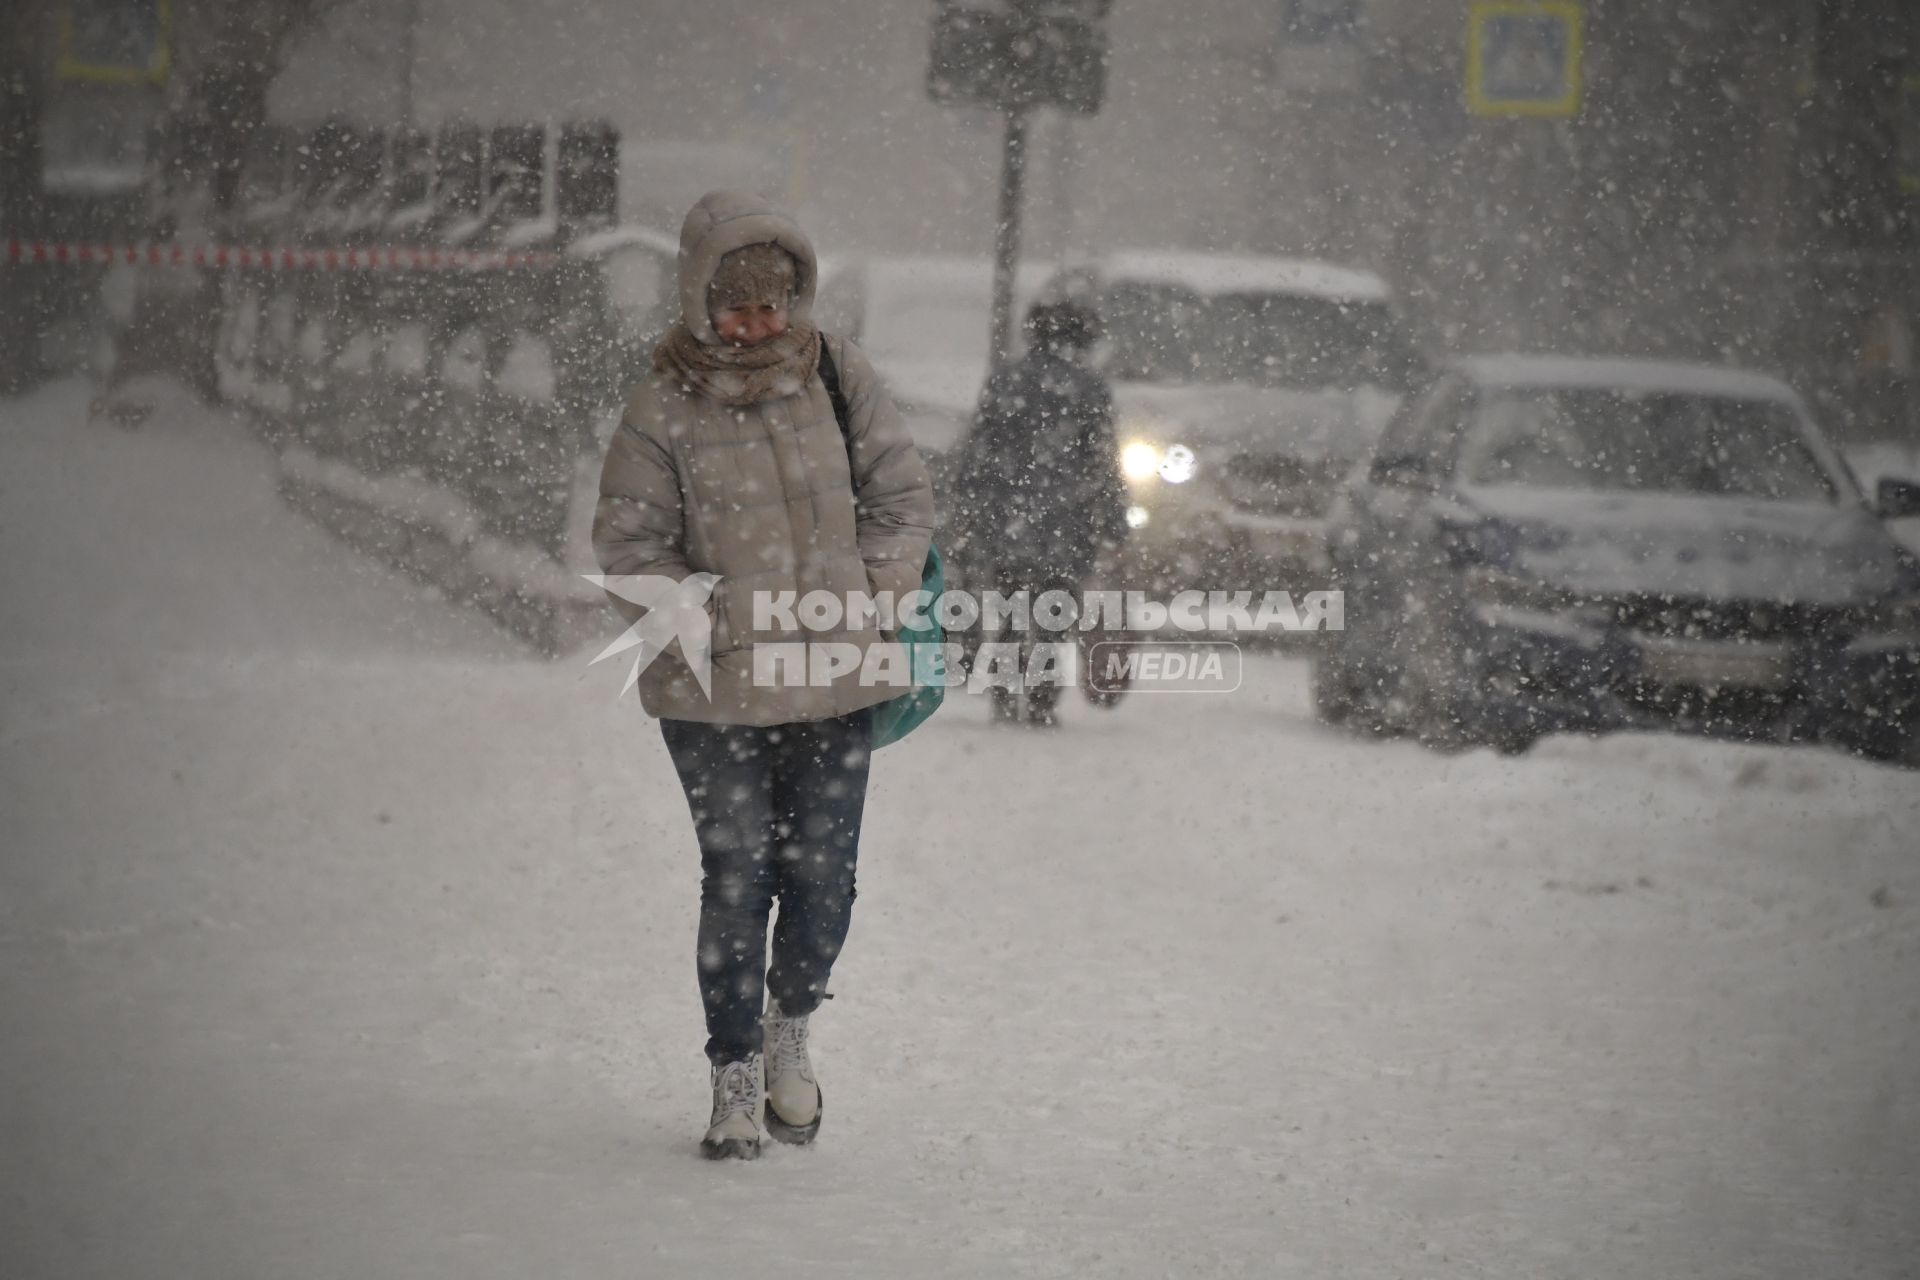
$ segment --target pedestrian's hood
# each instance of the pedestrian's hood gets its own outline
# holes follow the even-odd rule
[[[701,343],[718,344],[706,305],[707,288],[725,253],[754,244],[773,243],[791,253],[799,265],[796,280],[796,295],[787,315],[791,324],[810,320],[818,273],[816,255],[809,239],[793,220],[760,195],[745,191],[717,190],[702,197],[689,212],[682,225],[677,261],[681,319]]]
[[[1790,600],[1813,605],[1839,605],[1869,602],[1920,588],[1920,572],[1875,516],[1850,497],[1833,504],[1678,494],[1611,493],[1501,486],[1463,488],[1460,498],[1505,548],[1514,569],[1560,588],[1587,595],[1660,594],[1703,600]]]

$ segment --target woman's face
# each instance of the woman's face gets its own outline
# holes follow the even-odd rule
[[[756,303],[750,303],[721,309],[711,314],[713,329],[725,343],[738,347],[754,346],[780,336],[788,329],[787,307]]]

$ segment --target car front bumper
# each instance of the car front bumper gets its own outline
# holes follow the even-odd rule
[[[1129,559],[1138,567],[1138,585],[1167,593],[1185,590],[1268,592],[1284,590],[1296,596],[1333,587],[1332,565],[1327,553],[1327,524],[1322,517],[1265,515],[1243,511],[1201,487],[1187,490],[1164,484],[1130,495]]]
[[[1585,626],[1553,614],[1496,606],[1472,608],[1465,647],[1480,656],[1479,678],[1469,696],[1497,721],[1547,728],[1605,729],[1680,725],[1739,734],[1842,739],[1901,725],[1920,732],[1920,638],[1829,640],[1816,637],[1758,642],[1678,641],[1614,627]]]

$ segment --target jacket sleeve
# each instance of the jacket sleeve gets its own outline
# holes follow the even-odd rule
[[[682,581],[694,572],[685,555],[685,513],[678,473],[664,438],[664,418],[656,395],[645,384],[634,394],[609,444],[602,466],[592,537],[597,562],[606,576],[653,575]],[[646,614],[643,608],[608,592],[614,607],[630,625]],[[723,618],[715,614],[714,652],[731,647]]]
[[[1012,390],[1007,372],[998,370],[988,378],[970,426],[954,451],[956,458],[947,498],[949,506],[949,526],[957,545],[977,543],[972,552],[978,554],[990,533],[991,522],[1005,485],[997,471],[1006,465],[1004,443],[1012,401]]]
[[[934,501],[928,471],[887,392],[866,358],[853,343],[834,338],[835,359],[849,407],[849,450],[856,506],[857,540],[872,591],[900,596],[919,588],[934,526]]]

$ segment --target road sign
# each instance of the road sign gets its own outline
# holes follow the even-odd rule
[[[1009,361],[1014,267],[1018,254],[1028,121],[1033,108],[1048,106],[1087,116],[1099,111],[1106,82],[1107,40],[1101,23],[1112,0],[986,0],[941,0],[934,20],[928,76],[929,97],[941,104],[992,108],[1007,113],[999,211],[995,229],[993,301],[990,345],[992,364],[997,371]]]
[[[1092,21],[1047,8],[1013,11],[948,5],[935,14],[927,90],[934,101],[950,105],[982,105],[1015,112],[1041,106],[1053,106],[1078,114],[1096,114],[1104,97],[1107,44],[1104,30]]]
[[[1569,117],[1578,112],[1581,88],[1580,73],[1582,6],[1572,0],[1474,0],[1470,7],[1466,94],[1469,108],[1475,115]]]
[[[58,51],[54,73],[63,80],[115,83],[164,83],[170,66],[171,0],[63,0],[57,13]]]

